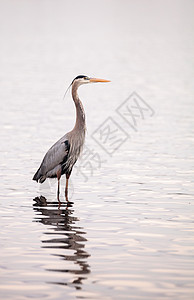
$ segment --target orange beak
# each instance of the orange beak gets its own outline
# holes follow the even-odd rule
[[[110,82],[110,80],[101,79],[97,78],[90,78],[90,82]]]

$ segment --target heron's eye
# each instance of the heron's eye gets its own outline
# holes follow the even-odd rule
[[[87,77],[84,77],[84,80],[89,80],[89,77],[85,76]]]

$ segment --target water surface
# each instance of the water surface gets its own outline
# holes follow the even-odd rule
[[[38,4],[33,1],[1,2],[1,19],[1,34],[3,41],[1,49],[1,88],[0,92],[1,110],[1,162],[0,201],[1,229],[0,293],[2,299],[128,299],[175,299],[179,300],[194,299],[193,230],[193,168],[194,164],[193,133],[193,45],[192,37],[193,20],[191,13],[193,6],[192,2],[174,1],[166,7],[160,0],[148,7],[146,1],[141,1],[141,6],[124,1],[122,7],[119,1],[94,4],[87,2],[87,9],[77,2],[77,7],[65,1],[56,2],[42,1]],[[64,197],[64,178],[61,190],[62,204],[59,208],[56,198],[56,180],[50,180],[39,186],[32,178],[44,154],[55,141],[73,127],[75,114],[70,94],[62,101],[63,93],[73,78],[81,73],[112,80],[111,84],[83,86],[78,90],[86,111],[87,121],[86,149],[71,176],[69,196],[71,203],[67,206]],[[118,113],[118,109],[133,92],[140,96],[150,108],[142,114],[136,109],[136,130]],[[114,152],[110,140],[107,148],[97,141],[99,130],[106,121],[112,126],[119,125],[122,141]]]

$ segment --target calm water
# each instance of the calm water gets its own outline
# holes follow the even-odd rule
[[[192,15],[193,1],[179,1],[150,3],[142,0],[139,6],[124,0],[121,6],[119,1],[93,3],[86,1],[84,7],[79,0],[71,5],[68,1],[0,1],[2,46],[0,50],[1,64],[0,78],[1,84],[0,92],[1,110],[0,201],[1,228],[0,291],[1,299],[133,299],[194,299],[194,276],[193,209],[194,203],[193,180],[194,153],[193,140],[194,113],[193,90],[193,45],[192,36],[193,20]],[[62,101],[63,94],[73,78],[82,73],[88,75],[110,79],[113,83],[93,85],[81,87],[79,93],[85,107],[87,118],[87,134],[85,150],[71,176],[69,196],[72,205],[67,207],[61,192],[63,203],[59,209],[56,199],[56,180],[49,180],[41,186],[31,180],[44,154],[56,140],[73,127],[75,114],[70,94]],[[107,128],[118,133],[112,140],[106,136],[102,140],[102,134]],[[123,112],[127,105],[132,109],[133,117]]]

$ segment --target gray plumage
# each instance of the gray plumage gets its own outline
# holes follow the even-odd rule
[[[77,91],[78,87],[83,84],[91,82],[109,82],[107,80],[92,78],[83,75],[79,75],[73,80],[72,84],[72,94],[73,100],[75,104],[76,110],[76,122],[73,130],[67,133],[52,146],[48,151],[44,157],[42,162],[39,168],[35,174],[32,180],[42,183],[48,178],[52,178],[57,177],[58,181],[58,191],[57,195],[59,201],[59,187],[60,177],[64,174],[66,174],[66,186],[65,193],[67,202],[68,200],[67,196],[68,192],[68,180],[71,174],[72,169],[78,158],[82,150],[84,144],[86,127],[85,122],[85,114],[83,106],[78,96]]]
[[[67,162],[67,159],[69,151],[69,144],[68,139],[66,134],[64,137],[63,137],[54,144],[48,151],[44,157],[42,162],[38,170],[35,175],[34,174],[33,180],[40,181],[38,182],[42,183],[47,179],[45,178],[50,178],[57,177],[57,172],[61,170],[63,165]]]

